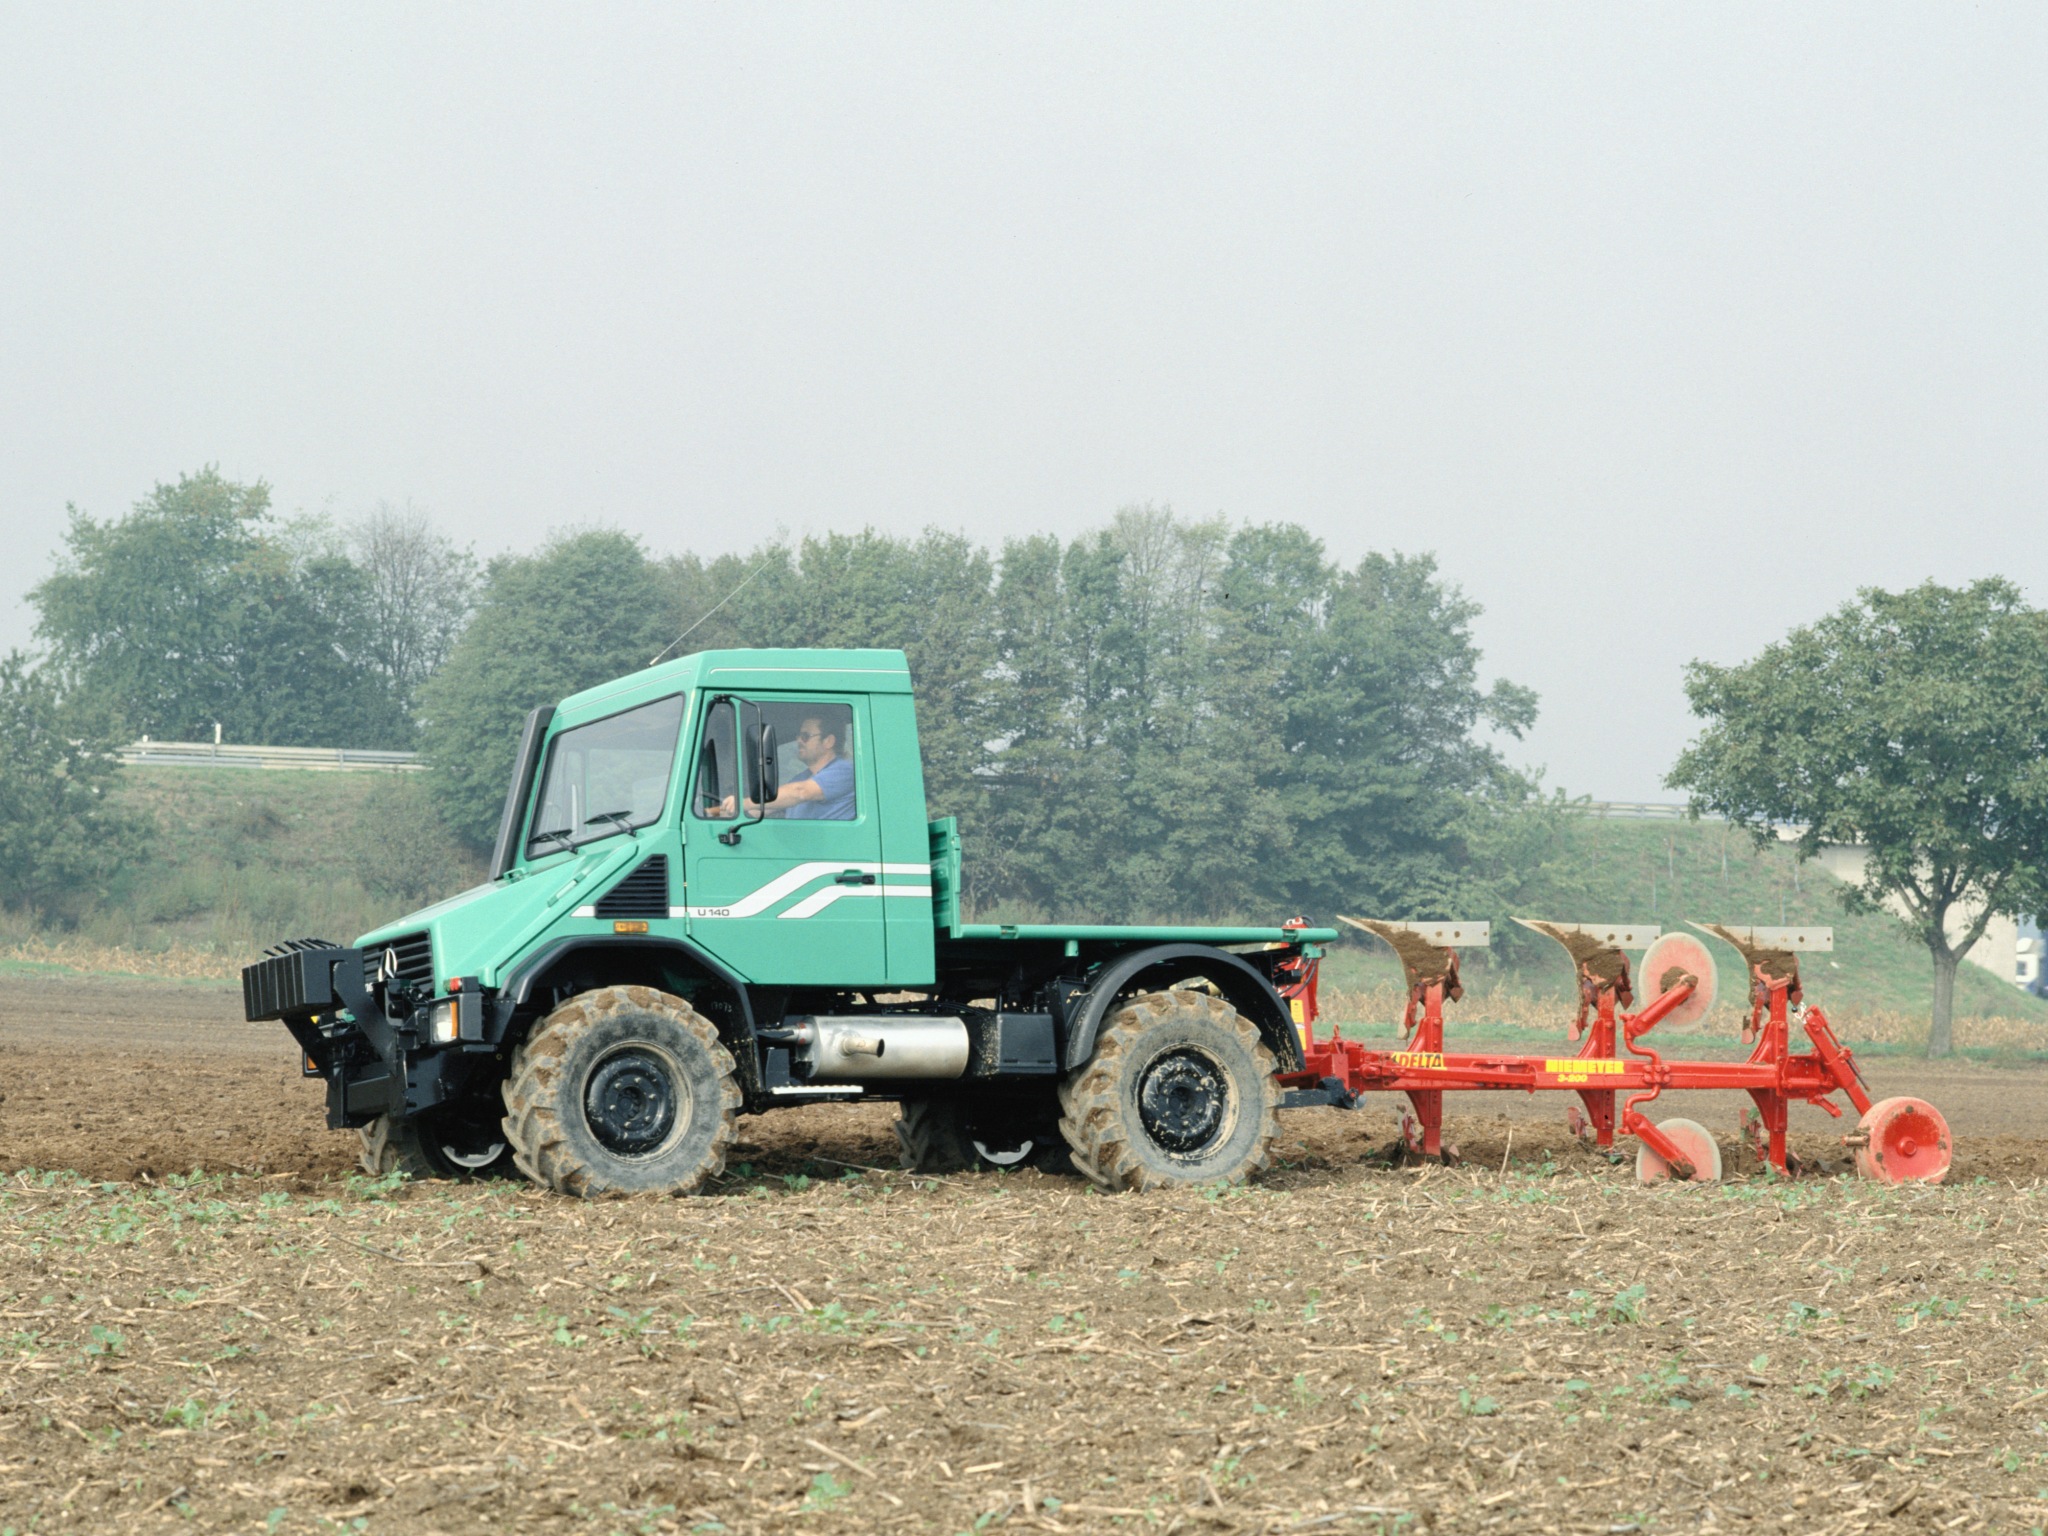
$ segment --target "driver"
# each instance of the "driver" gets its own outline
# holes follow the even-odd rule
[[[804,774],[780,786],[774,798],[764,807],[766,814],[790,819],[855,820],[855,787],[851,760],[841,753],[837,731],[816,715],[802,719],[795,740],[796,754],[806,770]],[[750,802],[748,809],[751,815],[755,808]]]

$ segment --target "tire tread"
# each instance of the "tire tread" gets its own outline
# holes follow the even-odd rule
[[[543,1019],[514,1052],[510,1071],[500,1090],[506,1110],[505,1129],[518,1169],[536,1183],[565,1194],[586,1198],[624,1193],[573,1156],[559,1116],[550,1101],[561,1075],[562,1063],[575,1041],[625,1006],[664,1013],[698,1038],[719,1066],[719,1104],[705,1107],[717,1115],[717,1125],[705,1156],[670,1192],[690,1195],[724,1172],[728,1152],[736,1136],[736,1115],[742,1101],[735,1064],[712,1023],[681,998],[640,986],[611,986],[577,995]]]
[[[1271,1165],[1274,1118],[1282,1095],[1274,1078],[1277,1064],[1254,1025],[1218,996],[1183,988],[1132,997],[1105,1023],[1089,1061],[1060,1084],[1061,1133],[1068,1144],[1076,1170],[1106,1191],[1164,1188],[1180,1182],[1148,1166],[1131,1145],[1117,1096],[1125,1062],[1141,1030],[1181,1015],[1200,1015],[1208,1023],[1227,1032],[1249,1051],[1260,1070],[1260,1102],[1245,1109],[1258,1115],[1262,1127],[1255,1147],[1236,1169],[1214,1182],[1237,1184]]]

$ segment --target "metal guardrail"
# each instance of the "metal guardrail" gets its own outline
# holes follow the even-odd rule
[[[124,764],[142,766],[215,767],[325,771],[424,771],[427,766],[412,752],[335,748],[276,747],[230,744],[162,742],[144,740],[123,748],[119,755]]]
[[[1624,802],[1589,800],[1568,802],[1564,808],[1584,814],[1622,819],[1684,820],[1687,816],[1687,805],[1682,802]],[[1710,815],[1701,819],[1720,819]]]

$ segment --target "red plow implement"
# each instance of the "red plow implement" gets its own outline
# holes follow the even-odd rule
[[[1696,1023],[1711,1009],[1718,989],[1714,957],[1700,936],[1646,925],[1517,921],[1557,942],[1572,958],[1579,990],[1579,1006],[1558,1056],[1447,1051],[1444,1007],[1462,997],[1458,951],[1490,944],[1488,923],[1398,922],[1345,917],[1340,920],[1387,943],[1402,961],[1407,988],[1402,1048],[1387,1050],[1344,1039],[1338,1027],[1318,1038],[1313,972],[1286,988],[1302,1017],[1306,1069],[1281,1078],[1282,1086],[1353,1106],[1367,1092],[1405,1093],[1411,1109],[1403,1118],[1405,1151],[1416,1158],[1448,1161],[1456,1154],[1443,1143],[1444,1095],[1456,1091],[1560,1092],[1574,1096],[1568,1121],[1602,1148],[1623,1134],[1638,1142],[1636,1172],[1642,1182],[1719,1179],[1722,1153],[1708,1130],[1685,1117],[1653,1120],[1647,1111],[1666,1090],[1729,1090],[1749,1095],[1743,1129],[1760,1160],[1784,1176],[1799,1171],[1786,1143],[1790,1108],[1802,1100],[1843,1119],[1842,1095],[1860,1116],[1846,1138],[1860,1175],[1886,1182],[1939,1181],[1950,1165],[1951,1138],[1940,1112],[1916,1097],[1872,1101],[1854,1061],[1820,1008],[1804,1003],[1798,956],[1832,949],[1832,929],[1698,925],[1736,950],[1744,961],[1750,1006],[1742,1041],[1753,1048],[1743,1061],[1667,1059],[1647,1039],[1658,1026]],[[1644,952],[1632,968],[1628,951]]]

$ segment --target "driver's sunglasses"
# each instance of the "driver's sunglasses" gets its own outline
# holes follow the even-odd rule
[[[800,731],[796,735],[795,740],[801,741],[822,739],[825,733],[818,731]]]

